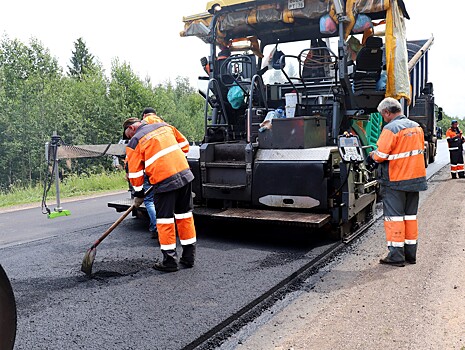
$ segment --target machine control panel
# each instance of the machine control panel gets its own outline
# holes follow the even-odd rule
[[[364,161],[363,151],[360,140],[358,136],[347,133],[343,135],[338,136],[338,149],[343,161],[347,163],[360,163]]]

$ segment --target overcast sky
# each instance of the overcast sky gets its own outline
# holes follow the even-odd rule
[[[3,2],[0,14],[0,33],[12,39],[16,38],[27,44],[32,36],[37,38],[58,60],[62,67],[66,70],[76,40],[80,37],[84,39],[90,51],[103,65],[107,72],[110,72],[111,60],[116,57],[130,64],[134,72],[141,77],[150,76],[152,82],[157,83],[180,76],[188,76],[195,87],[197,75],[203,75],[199,59],[209,53],[208,46],[195,37],[181,38],[178,33],[183,29],[182,17],[205,11],[207,0],[173,0],[169,1],[149,0],[122,1],[118,0],[81,0],[77,2],[53,0],[10,0]],[[450,1],[440,9],[437,2],[421,0],[404,0],[411,19],[407,24],[407,36],[409,40],[426,39],[434,35],[434,44],[430,52],[430,81],[434,84],[436,103],[441,106],[448,115],[463,118],[465,114],[465,97],[463,83],[465,76],[465,44],[456,38],[465,31],[460,19],[465,9],[465,1],[457,0]]]

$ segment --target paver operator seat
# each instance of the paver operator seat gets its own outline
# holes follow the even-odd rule
[[[376,90],[376,83],[380,77],[383,63],[383,51],[382,49],[383,43],[380,37],[371,36],[367,38],[365,47],[360,50],[357,56],[355,70],[353,78],[354,86],[354,91],[356,92],[364,90]]]

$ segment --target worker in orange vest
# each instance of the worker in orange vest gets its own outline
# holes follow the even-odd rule
[[[179,270],[176,248],[176,230],[179,236],[182,247],[182,255],[179,261],[184,267],[194,267],[196,244],[196,234],[192,212],[193,204],[191,183],[194,178],[186,159],[186,154],[189,149],[189,144],[185,137],[174,127],[162,121],[146,122],[147,116],[144,116],[144,120],[140,121],[130,117],[123,123],[124,135],[130,140],[126,148],[126,153],[128,168],[128,177],[135,191],[134,206],[139,207],[143,201],[144,173],[148,176],[150,184],[153,186],[154,200],[157,216],[158,237],[163,258],[162,262],[157,262],[153,267],[158,270],[166,272],[173,272]]]
[[[367,163],[379,163],[381,194],[383,202],[384,224],[389,252],[386,258],[381,259],[379,263],[403,267],[406,262],[415,264],[416,260],[418,233],[417,215],[419,199],[419,192],[427,189],[425,164],[424,159],[424,134],[420,125],[403,115],[401,104],[395,99],[388,97],[381,101],[377,108],[386,123],[377,142],[377,149],[367,157]]]
[[[459,129],[457,120],[451,120],[451,126],[446,133],[446,137],[448,144],[450,155],[451,175],[454,180],[457,176],[460,178],[465,178],[464,168],[463,149],[463,144],[465,140],[460,129]]]

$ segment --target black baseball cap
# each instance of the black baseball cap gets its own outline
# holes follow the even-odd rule
[[[140,121],[138,118],[132,117],[127,119],[126,119],[123,124],[123,140],[129,140],[125,133],[126,129],[131,125],[137,122],[141,122]]]
[[[156,110],[154,108],[148,107],[144,109],[141,116],[143,118],[145,114],[149,114],[151,113],[156,114]]]

